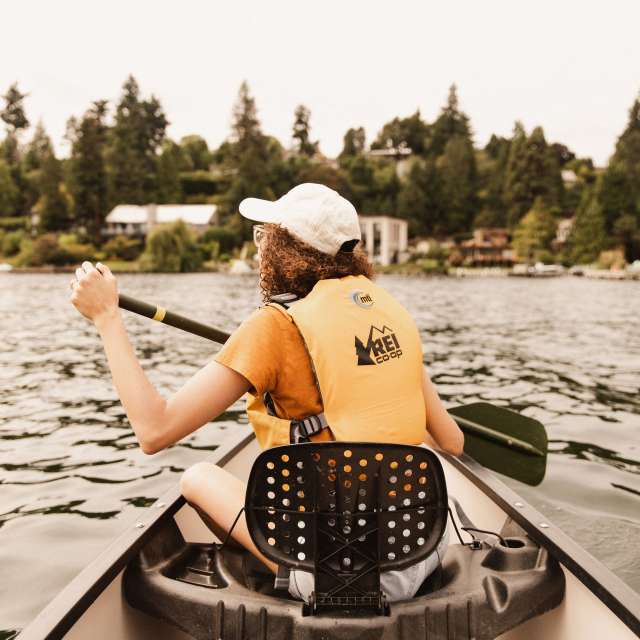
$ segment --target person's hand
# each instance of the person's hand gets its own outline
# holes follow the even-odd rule
[[[116,279],[108,267],[98,262],[94,268],[91,262],[84,261],[81,268],[76,269],[76,275],[71,281],[72,293],[70,297],[70,301],[82,315],[96,324],[107,318],[118,316],[118,295]]]

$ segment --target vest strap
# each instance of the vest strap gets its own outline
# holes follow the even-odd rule
[[[302,442],[310,442],[310,436],[317,434],[328,427],[328,422],[323,412],[322,413],[310,416],[301,420],[292,420],[290,428],[290,443],[295,444]]]
[[[290,293],[285,293],[281,294],[277,294],[270,297],[269,301],[276,304],[281,306],[287,309],[289,305],[296,301],[298,299],[296,294]]]
[[[277,574],[274,580],[274,588],[277,590],[288,590],[290,573],[290,568],[282,565],[278,565],[278,569]]]

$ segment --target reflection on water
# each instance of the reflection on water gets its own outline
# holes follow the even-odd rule
[[[640,591],[640,337],[636,320],[640,315],[640,286],[634,282],[606,282],[564,278],[544,280],[494,279],[420,279],[388,277],[379,279],[414,313],[422,333],[426,362],[443,399],[450,405],[484,400],[522,412],[544,422],[550,437],[549,465],[544,483],[535,489],[509,481],[516,490],[632,586]],[[184,468],[207,457],[237,424],[247,422],[241,403],[174,447],[151,457],[142,454],[115,396],[97,334],[67,303],[67,275],[0,276],[0,513],[0,640],[13,637],[67,582],[180,476]],[[178,276],[121,276],[122,291],[152,301],[230,331],[260,302],[253,277],[195,274]],[[145,370],[161,391],[169,394],[209,360],[218,347],[199,338],[129,315],[126,321]]]

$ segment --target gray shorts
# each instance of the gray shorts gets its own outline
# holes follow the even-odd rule
[[[380,576],[380,584],[382,592],[386,595],[388,601],[392,602],[413,597],[427,577],[440,565],[446,551],[449,539],[449,527],[448,525],[442,539],[433,553],[422,561],[405,569],[382,572]],[[289,593],[294,597],[307,602],[314,588],[314,579],[312,573],[299,570],[291,570],[289,578]]]

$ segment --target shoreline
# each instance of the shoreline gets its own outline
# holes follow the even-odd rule
[[[497,278],[514,277],[532,279],[544,279],[564,277],[573,277],[589,279],[624,281],[640,281],[640,272],[613,271],[594,269],[586,269],[580,273],[572,273],[568,272],[548,274],[515,273],[510,270],[499,268],[467,268],[459,267],[454,269],[433,271],[429,272],[399,268],[382,268],[377,271],[377,275],[387,275],[426,278],[439,278],[443,277],[460,278]],[[189,272],[142,271],[132,266],[128,269],[126,265],[119,266],[115,265],[111,267],[115,274],[132,274],[149,275],[175,273],[177,275],[185,275],[189,273],[225,273],[229,275],[250,275],[258,272],[247,266],[246,270],[236,270],[230,264],[218,265],[214,268],[207,268]],[[74,274],[76,267],[72,266],[63,266],[46,265],[39,267],[17,267],[0,271],[0,274],[15,275],[44,274]]]

